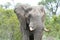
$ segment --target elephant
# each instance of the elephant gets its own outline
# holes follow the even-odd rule
[[[45,14],[44,6],[42,5],[36,6],[32,6],[25,4],[19,4],[21,5],[17,5],[14,10],[14,11],[16,14],[20,24],[20,30],[22,34],[22,40],[42,40],[43,32],[44,28],[44,24]]]

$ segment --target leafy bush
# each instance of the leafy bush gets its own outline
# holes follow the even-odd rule
[[[51,17],[46,17],[46,19],[45,24],[47,29],[49,29],[49,32],[46,33],[47,36],[52,36],[56,38],[58,37],[60,40],[60,15],[58,16],[54,15]]]
[[[19,22],[16,16],[16,15],[12,9],[6,9],[8,10],[1,8],[0,9],[0,40],[21,40],[21,38],[20,27]]]

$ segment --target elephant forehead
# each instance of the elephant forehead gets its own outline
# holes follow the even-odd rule
[[[41,20],[41,17],[39,16],[35,16],[30,19],[37,21]]]
[[[40,13],[37,9],[33,8],[35,9],[31,9],[33,10],[29,12],[30,14],[35,15],[40,15]]]
[[[34,16],[41,16],[41,12],[36,8],[34,8],[28,13]]]
[[[30,22],[35,23],[41,23],[41,18],[39,17],[34,17],[30,19]]]

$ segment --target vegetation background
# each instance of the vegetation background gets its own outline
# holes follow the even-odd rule
[[[22,37],[20,30],[20,24],[15,13],[14,14],[14,9],[9,9],[10,5],[11,6],[10,2],[7,2],[7,4],[3,5],[1,3],[0,8],[0,40],[21,40],[21,35]],[[58,9],[60,6],[60,0],[42,0],[42,1],[38,3],[38,5],[43,4],[45,6],[46,12],[45,24],[46,28],[50,31],[46,32],[44,30],[44,34],[42,39],[45,40],[60,40],[60,17],[59,13],[57,14]],[[16,3],[16,5],[17,5],[17,4]]]

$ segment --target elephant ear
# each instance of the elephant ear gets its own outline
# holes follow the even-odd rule
[[[40,5],[40,11],[42,18],[42,22],[44,22],[45,18],[46,13],[45,15],[45,10],[43,5]]]
[[[14,10],[14,11],[17,15],[24,16],[25,12],[25,7],[28,7],[25,5],[16,5],[16,6]]]
[[[32,8],[31,9],[30,5],[24,4],[19,4],[21,5],[16,5],[15,9],[14,10],[15,13],[20,16],[24,17]]]
[[[26,28],[26,20],[25,15],[29,14],[28,13],[31,9],[30,10],[30,5],[24,4],[19,4],[21,5],[16,5],[15,9],[14,10],[15,14],[16,13],[18,19],[21,24],[21,26],[23,26],[23,28],[27,29]],[[22,28],[22,27],[21,27],[21,31],[23,31]]]

